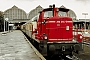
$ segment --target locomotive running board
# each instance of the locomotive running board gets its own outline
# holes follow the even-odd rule
[[[75,43],[75,44],[79,42],[47,42],[48,44],[51,43]]]

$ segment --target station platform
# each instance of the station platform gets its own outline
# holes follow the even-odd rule
[[[15,31],[7,33],[6,35],[2,35],[2,33],[0,33],[0,60],[46,60],[33,46],[29,41],[28,43],[28,41],[24,35],[20,30],[15,30]]]

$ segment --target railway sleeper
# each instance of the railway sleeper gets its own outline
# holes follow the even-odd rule
[[[79,58],[73,55],[74,56],[67,55],[66,57],[71,60],[83,60]]]

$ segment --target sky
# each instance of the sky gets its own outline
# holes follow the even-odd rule
[[[73,10],[75,13],[77,17],[77,19],[84,18],[85,18],[85,14],[84,16],[82,13],[86,13],[89,15],[86,15],[86,20],[87,19],[89,18],[90,20],[90,0],[0,0],[0,11],[4,11],[14,6],[14,5],[21,9],[22,9],[27,13],[28,13],[33,9],[37,7],[39,5],[43,7],[44,8],[50,7],[48,6],[51,5],[55,4],[57,8],[58,7],[59,7],[63,5],[64,6],[69,9]]]

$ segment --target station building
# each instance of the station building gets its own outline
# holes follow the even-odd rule
[[[24,10],[17,7],[17,6],[14,5],[12,8],[10,8],[4,11],[4,18],[8,18],[8,23],[9,23],[9,26],[17,26],[20,27],[20,25],[30,20],[31,18],[38,14],[40,11],[44,9],[40,5],[38,6],[36,8],[30,11],[29,13],[26,13]],[[70,9],[70,11],[68,12],[70,17],[73,19],[73,25],[74,25],[74,28],[79,28],[79,29],[84,28],[86,26],[87,29],[90,29],[89,25],[90,26],[90,19],[77,19],[77,17],[74,11]],[[64,7],[63,5],[60,8],[66,8],[66,7]],[[85,24],[87,24],[85,25]],[[86,23],[85,23],[86,22]]]
[[[28,21],[27,15],[25,11],[19,8],[14,5],[13,7],[4,11],[4,19],[6,20],[7,17],[8,19],[9,26],[12,26],[10,27],[15,26],[19,26],[19,24],[24,22]]]
[[[39,12],[43,10],[43,9],[40,5],[38,6],[34,9],[30,11],[28,15],[28,19],[30,19],[37,15]]]
[[[74,11],[70,9],[69,14],[69,15],[73,20],[73,28],[77,29],[76,28],[80,29],[84,28],[82,29],[90,29],[90,19],[77,19],[77,16]],[[63,6],[63,5],[59,8],[65,8],[67,8]]]
[[[13,27],[18,27],[19,28],[21,24],[22,24],[28,21],[33,17],[38,14],[38,12],[42,10],[43,9],[40,5],[35,8],[36,9],[31,10],[28,14],[22,9],[21,9],[14,5],[13,7],[8,9],[4,11],[4,19],[7,19],[8,17],[8,19],[7,23],[8,23],[9,23],[9,25],[10,28],[13,29]],[[7,25],[8,25],[8,24],[7,24],[6,25],[6,30],[8,27]]]
[[[74,27],[79,29],[83,29],[81,28],[86,29],[90,29],[90,19],[79,19],[75,21],[74,22]]]

